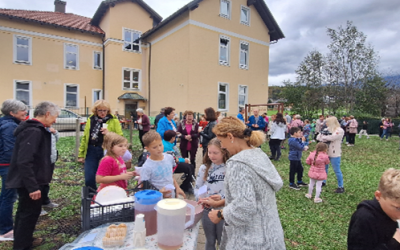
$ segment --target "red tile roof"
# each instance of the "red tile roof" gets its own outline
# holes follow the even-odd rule
[[[60,27],[77,30],[84,32],[104,34],[104,31],[98,27],[90,24],[91,18],[86,17],[77,15],[70,13],[66,13],[43,11],[17,10],[11,9],[0,9],[0,16],[6,16],[6,17],[22,19],[27,21],[31,21],[55,26]]]

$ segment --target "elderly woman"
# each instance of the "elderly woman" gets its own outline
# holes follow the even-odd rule
[[[298,127],[302,130],[303,130],[304,124],[301,120],[301,116],[299,115],[295,115],[293,120],[291,122],[289,127],[291,128],[292,127]]]
[[[0,200],[0,238],[13,239],[13,216],[12,218],[13,205],[17,198],[17,191],[14,189],[6,189],[6,183],[13,150],[15,142],[14,131],[20,123],[26,119],[27,109],[26,105],[20,101],[10,99],[3,102],[1,109],[1,111],[5,116],[0,118],[0,169],[0,174],[2,181]]]
[[[232,156],[226,163],[227,170],[224,183],[225,189],[225,207],[220,210],[212,210],[209,214],[210,219],[214,224],[218,223],[223,219],[225,220],[220,249],[225,250],[260,249],[274,249],[285,250],[284,235],[280,221],[276,203],[275,193],[282,187],[283,182],[275,168],[264,152],[258,147],[264,142],[265,136],[262,131],[253,131],[244,124],[239,119],[232,117],[228,117],[223,119],[215,126],[213,130],[217,137],[221,142],[221,146],[227,149]]]
[[[13,249],[32,249],[33,233],[42,208],[42,200],[45,186],[51,182],[54,168],[51,163],[51,133],[47,130],[55,121],[60,112],[59,107],[50,102],[41,102],[36,107],[34,111],[34,118],[21,123],[14,132],[16,139],[9,170],[6,184],[6,188],[10,189],[15,188],[18,193],[18,206],[15,218],[14,239],[14,244]]]
[[[177,132],[177,126],[174,120],[173,120],[175,116],[175,109],[171,107],[166,107],[164,110],[164,117],[160,119],[157,125],[157,131],[161,136],[163,140],[165,131],[170,130]],[[180,136],[180,133],[177,133],[177,136]]]
[[[182,155],[183,158],[188,158],[189,153],[190,151],[190,160],[191,164],[195,167],[195,163],[196,155],[198,147],[198,139],[199,135],[198,131],[199,126],[197,122],[194,118],[194,114],[193,111],[187,110],[189,111],[185,111],[184,116],[186,117],[178,128],[178,133],[179,131],[182,135],[181,137],[180,148]]]
[[[144,148],[144,145],[142,139],[143,135],[147,133],[150,129],[150,121],[147,115],[144,114],[143,109],[139,108],[136,110],[137,116],[137,120],[134,122],[137,124],[139,132],[139,138],[142,145],[142,148]]]
[[[94,103],[92,110],[93,114],[88,118],[82,138],[79,150],[79,157],[78,161],[85,164],[84,168],[85,174],[85,185],[92,188],[93,190],[97,190],[95,178],[99,163],[104,156],[103,148],[102,147],[104,136],[106,134],[110,131],[123,136],[121,126],[117,117],[111,114],[110,105],[106,100],[99,100]]]
[[[342,150],[341,149],[342,139],[344,135],[344,132],[339,123],[336,117],[330,117],[326,119],[327,131],[328,129],[329,134],[324,133],[322,130],[318,136],[316,140],[329,143],[328,148],[328,155],[333,169],[337,177],[338,187],[335,191],[335,193],[344,193],[343,176],[340,168],[341,160],[341,154]],[[328,174],[329,163],[326,167],[326,173]],[[326,180],[324,180],[323,186],[327,185],[326,184]]]

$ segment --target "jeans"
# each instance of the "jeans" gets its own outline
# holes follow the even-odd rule
[[[97,190],[96,180],[96,174],[99,164],[100,160],[104,157],[104,153],[102,147],[100,146],[88,145],[88,148],[85,160],[84,168],[85,178],[85,186],[90,187],[95,190]]]
[[[0,167],[0,174],[2,181],[1,191],[0,198],[0,235],[6,234],[7,233],[13,229],[13,219],[12,215],[13,209],[13,205],[17,198],[17,193],[16,189],[6,189],[6,183],[9,167]]]
[[[220,245],[221,241],[223,228],[224,224],[224,220],[221,220],[218,224],[214,224],[208,217],[210,210],[206,209],[205,208],[203,214],[202,219],[202,223],[204,231],[206,238],[205,250],[214,250],[216,249],[215,245],[218,244],[218,246]]]
[[[388,129],[384,129],[382,134],[381,137],[381,138],[385,138],[384,137],[386,134],[386,138],[387,140],[390,135],[390,133]]]
[[[330,161],[330,162],[335,173],[337,178],[338,186],[339,188],[343,188],[343,175],[340,168],[341,158],[342,157],[329,157]],[[328,173],[329,163],[325,166],[326,170],[327,175]],[[324,180],[324,183],[326,183],[326,180]]]

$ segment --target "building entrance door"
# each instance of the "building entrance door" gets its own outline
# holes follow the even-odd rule
[[[137,103],[128,103],[130,104],[125,104],[125,115],[126,119],[131,120],[132,113],[133,115],[134,113],[136,118],[137,117],[136,112],[137,107]]]

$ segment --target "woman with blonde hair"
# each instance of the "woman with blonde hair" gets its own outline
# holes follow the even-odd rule
[[[244,124],[239,119],[232,117],[228,117],[221,120],[213,129],[213,131],[221,142],[221,146],[229,151],[232,157],[227,161],[226,166],[227,170],[224,183],[225,191],[225,207],[220,210],[213,210],[209,213],[209,217],[212,222],[216,224],[223,219],[225,222],[220,249],[224,250],[255,249],[285,249],[284,236],[278,213],[275,194],[282,186],[283,182],[278,173],[266,154],[258,147],[265,141],[265,134],[261,131],[253,131]]]
[[[341,127],[336,117],[330,117],[326,119],[327,131],[323,131],[317,136],[317,140],[323,142],[328,143],[328,155],[333,169],[337,177],[338,187],[335,191],[335,193],[344,193],[343,179],[343,175],[340,168],[341,160],[341,145],[342,139],[344,135],[344,131]],[[328,174],[329,163],[325,167],[326,173]],[[326,179],[323,184],[323,186],[326,185]]]
[[[102,146],[105,134],[106,134],[110,131],[123,136],[123,135],[120,123],[117,117],[111,114],[110,104],[104,100],[99,100],[94,103],[92,110],[93,114],[88,118],[82,138],[79,150],[79,157],[78,161],[85,164],[84,166],[85,176],[85,186],[90,187],[94,190],[97,190],[96,181],[96,174],[100,161],[104,155]]]

